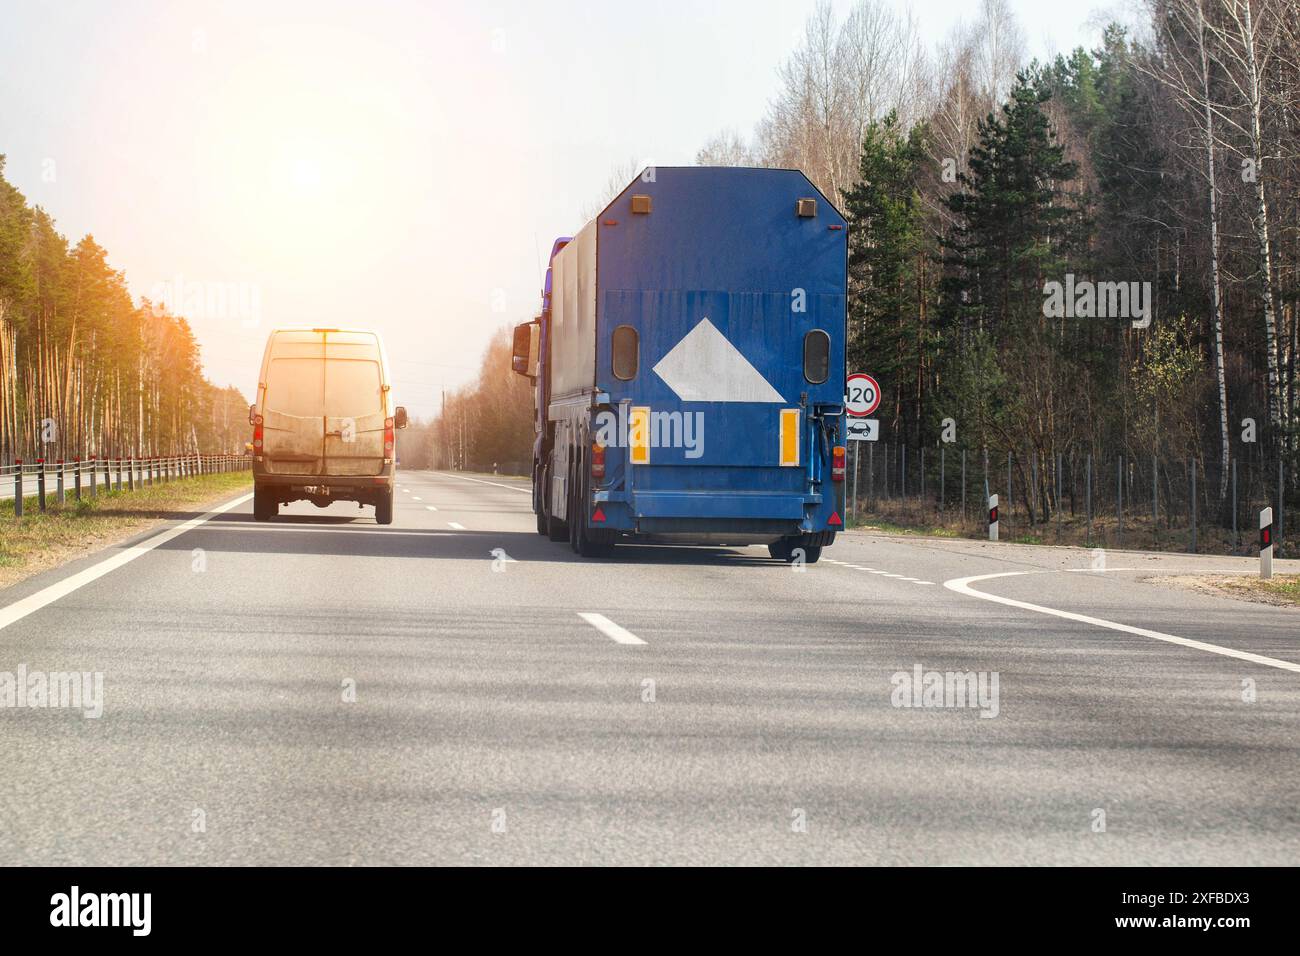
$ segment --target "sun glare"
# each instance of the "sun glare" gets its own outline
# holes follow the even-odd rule
[[[324,177],[322,165],[319,161],[313,158],[300,156],[291,161],[289,171],[289,181],[291,186],[300,193],[314,193],[318,192],[323,182]]]

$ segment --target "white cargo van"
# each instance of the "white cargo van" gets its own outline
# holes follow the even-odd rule
[[[386,354],[377,332],[335,329],[280,329],[270,333],[261,366],[256,403],[250,407],[250,422],[254,428],[254,516],[264,522],[276,514],[280,503],[306,499],[323,508],[338,499],[373,505],[378,524],[392,523],[395,461],[395,429],[407,427],[406,409],[393,406]]]

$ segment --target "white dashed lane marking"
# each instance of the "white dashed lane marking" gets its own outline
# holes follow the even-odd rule
[[[592,612],[577,612],[579,617],[618,643],[630,645],[644,645],[646,642],[609,619],[603,615]]]
[[[823,558],[825,562],[846,568],[917,584],[933,586],[934,582],[863,566],[852,564],[835,559]]]

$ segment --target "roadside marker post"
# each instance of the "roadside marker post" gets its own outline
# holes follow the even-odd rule
[[[1260,575],[1261,579],[1267,580],[1272,578],[1272,562],[1274,546],[1273,524],[1273,511],[1272,507],[1266,507],[1259,513],[1260,531],[1259,543],[1260,547]]]
[[[989,540],[995,542],[999,540],[999,496],[995,493],[989,495],[988,502],[988,532]]]
[[[16,470],[14,476],[15,481],[14,500],[15,518],[21,519],[23,515],[24,496],[23,469],[23,461],[16,458],[15,463]]]
[[[56,501],[59,506],[65,505],[65,464],[63,459],[58,459],[56,465],[58,470],[56,480]]]
[[[46,484],[45,463],[43,458],[38,458],[37,466],[38,509],[43,512],[46,510]]]

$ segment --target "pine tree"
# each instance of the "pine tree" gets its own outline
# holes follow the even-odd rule
[[[859,182],[844,195],[845,214],[850,224],[849,278],[851,307],[848,358],[852,368],[869,369],[877,376],[885,395],[893,398],[886,405],[901,436],[917,428],[925,392],[928,333],[928,254],[919,184],[922,166],[927,160],[927,129],[920,125],[904,135],[893,111],[881,121],[870,123],[865,133],[859,169]]]

